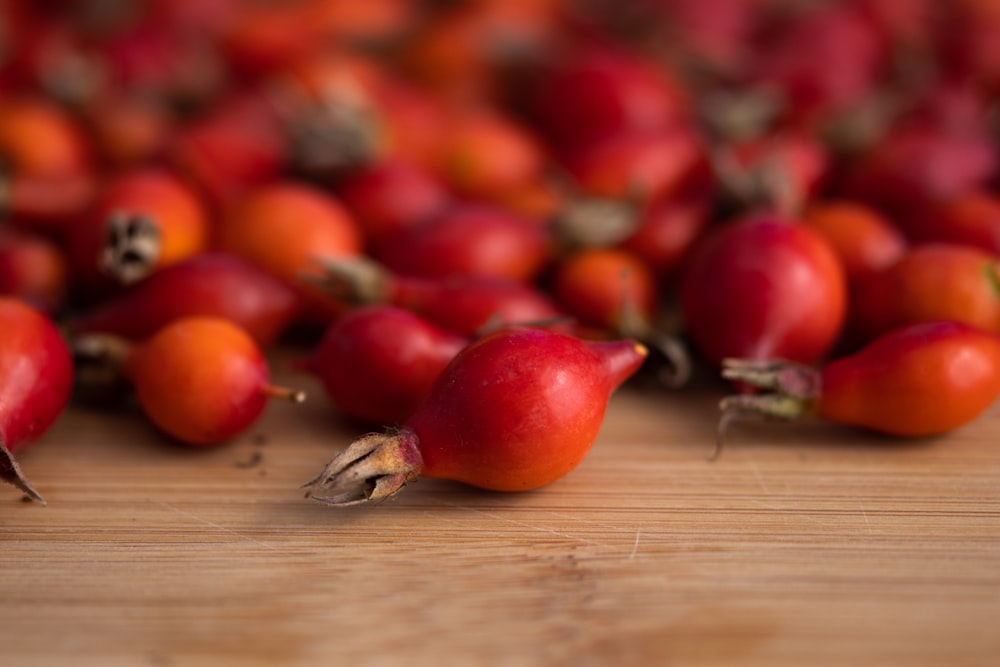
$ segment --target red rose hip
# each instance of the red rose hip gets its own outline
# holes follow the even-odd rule
[[[36,310],[17,299],[0,297],[0,478],[13,484],[37,501],[43,500],[21,475],[13,455],[24,450],[47,430],[68,404],[73,382],[72,360],[68,347],[51,320]]]
[[[399,430],[361,437],[332,460],[317,478],[308,483],[307,496],[336,507],[386,498],[419,476],[454,480],[489,490],[516,491],[538,488],[564,477],[581,462],[598,436],[611,393],[642,365],[647,349],[633,341],[590,342],[568,335],[540,329],[508,327],[488,335],[465,347],[441,374],[427,398]]]

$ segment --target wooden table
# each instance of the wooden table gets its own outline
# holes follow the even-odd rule
[[[489,493],[424,479],[381,505],[337,511],[305,500],[299,487],[359,431],[335,416],[316,385],[297,378],[312,394],[304,405],[272,404],[258,428],[225,447],[201,451],[184,448],[154,434],[140,416],[72,409],[21,462],[49,506],[21,503],[13,487],[0,494],[0,611],[0,665],[186,666],[252,665],[908,665],[1000,665],[1000,406],[973,424],[944,438],[905,444],[819,423],[735,423],[721,459],[709,463],[719,387],[709,383],[678,393],[627,388],[614,397],[601,437],[580,469],[547,489],[523,494]]]

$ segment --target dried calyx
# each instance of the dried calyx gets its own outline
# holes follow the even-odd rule
[[[100,257],[100,266],[103,271],[123,284],[131,284],[147,276],[159,260],[162,244],[160,231],[154,220],[146,215],[117,211],[108,218],[105,244]]]
[[[422,464],[414,433],[405,429],[392,433],[376,433],[361,437],[332,459],[318,476],[304,485],[307,497],[327,505],[341,507],[385,499],[395,494],[407,483],[413,481],[418,477]]]
[[[815,368],[784,360],[763,360],[725,359],[722,366],[722,377],[759,391],[737,394],[724,397],[719,404],[722,415],[717,426],[715,447],[710,460],[718,458],[723,445],[725,431],[733,420],[749,416],[786,420],[796,419],[809,413],[821,390],[821,375]]]
[[[0,437],[0,480],[4,481],[14,486],[24,492],[27,498],[43,505],[46,504],[42,496],[36,491],[23,474],[15,458],[5,444],[2,437]]]

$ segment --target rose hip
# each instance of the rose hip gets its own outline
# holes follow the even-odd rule
[[[437,162],[437,171],[443,181],[459,196],[483,200],[495,201],[512,191],[536,180],[540,177],[547,158],[539,140],[520,124],[509,117],[496,112],[477,111],[453,115],[450,119],[450,128],[441,145]]]
[[[501,278],[479,276],[444,278],[423,278],[396,274],[376,262],[362,258],[325,262],[325,288],[331,297],[351,305],[374,304],[391,304],[415,312],[439,326],[464,336],[475,336],[490,328],[505,324],[551,323],[566,318],[566,313],[558,307],[548,295],[533,284]]]
[[[58,245],[48,238],[41,235],[0,227],[0,296],[14,296],[47,313],[51,313],[59,309],[64,303],[67,290],[68,270],[65,253]]]
[[[207,210],[199,194],[171,171],[157,167],[142,166],[119,174],[103,187],[93,207],[86,217],[68,231],[68,246],[75,276],[86,285],[100,285],[107,276],[122,284],[133,283],[164,267],[203,252],[210,244],[210,223]]]
[[[14,457],[40,438],[64,410],[69,400],[73,382],[73,366],[69,348],[50,319],[26,304],[16,299],[0,297],[0,478],[16,486],[36,501],[44,502],[22,475]]]
[[[117,338],[98,335],[79,337],[74,344],[76,352],[98,358],[104,355],[110,365],[119,367],[132,386],[143,412],[155,426],[176,440],[194,446],[212,446],[226,442],[250,428],[262,414],[269,398],[276,397],[299,402],[304,399],[304,393],[270,385],[268,364],[260,349],[249,335],[235,324],[217,317],[189,317],[172,322],[145,341],[133,344]]]
[[[445,369],[427,397],[399,430],[361,437],[332,460],[317,478],[309,482],[307,496],[334,507],[387,499],[417,477],[449,479],[485,489],[522,492],[557,481],[578,466],[596,440],[611,393],[639,367],[647,354],[644,348],[633,341],[585,342],[572,336],[538,329],[512,327],[499,330],[465,347]]]
[[[443,184],[429,171],[416,164],[397,157],[391,157],[377,163],[362,167],[348,174],[335,184],[335,192],[357,221],[364,235],[369,250],[377,255],[380,248],[398,235],[443,213],[446,208],[452,204],[452,197]]]
[[[683,322],[694,344],[712,364],[729,357],[758,359],[779,357],[804,363],[814,363],[827,354],[839,338],[847,309],[847,287],[843,267],[829,243],[818,233],[797,222],[756,213],[725,223],[707,236],[690,259],[680,286],[680,305]]]
[[[303,315],[309,322],[325,322],[339,310],[306,280],[317,273],[320,261],[361,255],[364,244],[362,233],[354,218],[336,197],[317,187],[290,180],[276,180],[240,198],[217,223],[217,249],[239,256],[299,290],[303,303]]]
[[[907,250],[907,240],[897,226],[879,211],[860,202],[845,200],[812,201],[802,213],[802,222],[807,226],[821,233],[830,243],[842,262],[849,283],[855,284],[867,277],[884,269],[898,261]]]
[[[970,188],[953,197],[929,203],[926,207],[899,221],[899,226],[911,241],[917,243],[940,242],[970,245],[995,254],[1000,254],[1000,194],[986,188]]]
[[[995,255],[975,247],[942,243],[913,245],[897,262],[860,282],[850,305],[850,335],[854,342],[864,342],[901,325],[932,320],[955,320],[995,333],[1000,333],[1000,263]]]
[[[211,316],[224,318],[240,326],[262,347],[270,346],[279,338],[298,314],[298,296],[290,286],[235,255],[214,252],[201,254],[158,271],[114,297],[100,303],[73,323],[74,331],[81,333],[108,333],[134,341],[146,339],[174,320],[192,316]]]
[[[1000,337],[958,322],[945,320],[919,323],[891,330],[853,354],[835,359],[816,369],[780,361],[728,360],[723,371],[723,376],[765,389],[763,393],[737,395],[723,399],[721,430],[732,418],[744,415],[758,415],[786,419],[812,415],[827,421],[857,426],[895,436],[931,436],[952,430],[970,422],[992,405],[1000,394]]]
[[[492,277],[529,281],[536,278],[551,258],[552,242],[549,230],[542,222],[520,216],[486,203],[470,203],[451,208],[438,217],[411,228],[380,247],[379,259],[387,266],[398,273],[431,278],[442,278],[464,276]]]
[[[301,364],[302,369],[312,373],[320,379],[331,402],[346,415],[362,421],[385,424],[402,424],[429,392],[431,386],[443,369],[468,342],[466,338],[442,329],[411,312],[394,306],[374,305],[354,309],[332,323],[316,348]]]

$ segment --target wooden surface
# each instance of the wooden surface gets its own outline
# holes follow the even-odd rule
[[[741,423],[734,425],[722,458],[709,463],[715,417],[715,386],[673,394],[628,388],[615,396],[600,439],[582,466],[565,479],[536,493],[489,494],[445,482],[423,480],[379,506],[336,511],[304,500],[299,487],[358,431],[334,417],[315,385],[299,380],[312,394],[305,405],[272,404],[258,428],[225,447],[204,451],[185,449],[158,436],[134,413],[111,417],[75,408],[20,462],[49,505],[23,504],[11,487],[0,494],[0,664],[41,666],[390,665],[982,665],[1000,665],[1000,408],[947,438],[902,444],[819,423]]]

